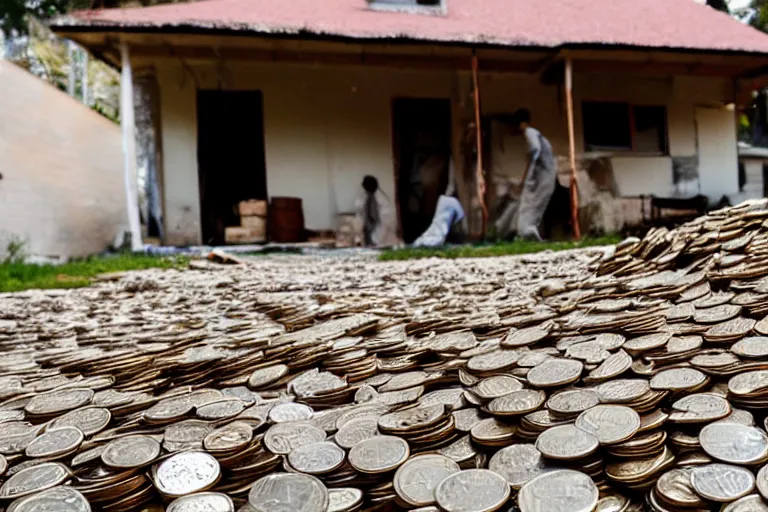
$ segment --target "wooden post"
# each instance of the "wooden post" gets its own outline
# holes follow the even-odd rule
[[[482,136],[482,132],[478,70],[479,66],[476,54],[473,54],[472,60],[474,108],[476,131],[476,140],[477,162],[476,170],[477,190],[477,195],[482,213],[482,223],[481,238],[485,240],[488,218],[488,210],[485,199],[486,185],[483,167]]]
[[[569,151],[571,182],[570,187],[571,211],[571,217],[574,235],[575,240],[579,240],[581,236],[578,213],[578,187],[576,179],[575,132],[574,126],[573,89],[573,65],[571,57],[566,58],[565,75],[565,86],[567,115],[569,146]]]
[[[128,224],[131,235],[131,249],[136,252],[142,248],[141,232],[138,207],[136,146],[135,137],[135,120],[132,72],[129,49],[126,41],[121,41],[121,61],[122,65],[121,78],[121,92],[120,113],[122,133],[122,142],[124,161],[124,182],[126,197],[126,208],[128,219]]]

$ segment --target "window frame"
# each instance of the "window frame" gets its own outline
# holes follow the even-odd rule
[[[655,103],[634,103],[627,101],[593,100],[589,99],[581,100],[582,128],[582,134],[584,150],[587,153],[592,153],[607,152],[621,154],[630,154],[642,156],[670,156],[669,141],[669,117],[667,105]],[[584,114],[586,104],[613,104],[617,106],[625,106],[628,110],[629,130],[631,145],[630,147],[602,146],[589,144],[586,137],[586,124],[587,120]],[[637,130],[635,109],[646,107],[659,108],[663,109],[663,148],[659,151],[638,150],[637,145],[637,140],[638,130]]]
[[[367,0],[367,5],[370,10],[384,12],[394,12],[437,16],[443,16],[447,15],[447,0],[439,0],[433,5],[423,4],[419,4],[417,0],[412,0],[412,4],[409,0]]]

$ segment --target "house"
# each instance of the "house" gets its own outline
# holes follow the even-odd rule
[[[0,99],[0,259],[5,258],[10,243],[23,243],[25,253],[31,256],[58,257],[84,256],[100,252],[113,244],[117,235],[125,230],[126,218],[122,148],[119,126],[65,93],[8,61],[0,59],[0,81],[2,88]]]
[[[543,0],[520,2],[493,0],[210,0],[150,7],[79,12],[54,22],[53,29],[116,66],[155,75],[159,90],[160,180],[166,243],[189,244],[222,240],[222,225],[238,200],[279,196],[301,197],[307,229],[335,230],[340,215],[353,210],[363,175],[376,175],[385,193],[396,202],[406,241],[430,219],[432,206],[448,179],[449,160],[455,168],[459,198],[473,216],[485,200],[492,217],[496,186],[488,186],[486,197],[476,197],[476,161],[480,156],[486,181],[519,179],[525,163],[524,142],[503,123],[504,115],[526,106],[533,114],[533,124],[547,136],[566,165],[561,182],[568,186],[579,162],[595,157],[608,160],[619,196],[705,194],[715,203],[725,194],[738,194],[736,111],[762,79],[768,65],[768,36],[691,0]],[[420,172],[428,160],[435,173]],[[483,131],[476,136],[477,118]]]

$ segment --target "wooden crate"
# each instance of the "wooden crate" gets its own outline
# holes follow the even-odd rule
[[[225,242],[228,244],[262,243],[266,241],[266,234],[265,230],[255,230],[245,227],[239,226],[225,227]]]
[[[249,217],[253,216],[262,217],[267,217],[268,205],[267,201],[261,200],[247,200],[239,203],[238,207],[239,215],[242,217]]]

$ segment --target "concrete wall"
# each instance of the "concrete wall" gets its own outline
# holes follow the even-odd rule
[[[37,256],[81,256],[99,252],[108,247],[125,224],[125,194],[123,184],[121,136],[118,126],[69,96],[7,61],[0,61],[0,169],[0,256],[11,236],[20,237],[28,241],[27,250]]]
[[[391,99],[398,97],[455,98],[464,117],[471,118],[470,75],[464,72],[401,70],[373,67],[232,63],[222,66],[183,66],[176,61],[160,60],[155,63],[161,90],[166,225],[170,244],[200,243],[199,210],[196,156],[196,88],[257,89],[263,91],[268,195],[302,196],[308,229],[336,229],[336,214],[351,211],[359,194],[361,178],[366,174],[377,176],[385,192],[394,199],[391,123]],[[720,106],[731,97],[728,82],[716,79],[654,78],[602,75],[576,75],[575,90],[577,151],[583,149],[581,107],[582,100],[627,101],[634,103],[668,106],[670,156],[692,156],[698,152],[694,109],[698,106]],[[567,130],[560,88],[542,85],[535,76],[520,74],[482,74],[481,83],[483,113],[510,112],[524,105],[531,110],[535,124],[551,141],[557,154],[567,154]],[[615,163],[623,195],[673,192],[671,158],[623,155]],[[524,140],[505,132],[494,137],[493,174],[513,178],[522,174],[525,155]],[[735,150],[735,127],[724,127],[727,132],[733,131],[732,144]],[[736,162],[734,157],[732,175],[736,176]],[[723,168],[723,177],[732,170]]]
[[[743,195],[743,199],[752,199],[765,197],[764,196],[763,166],[768,163],[765,159],[747,158],[742,158],[741,161],[744,164],[746,176],[746,182],[742,191]]]

